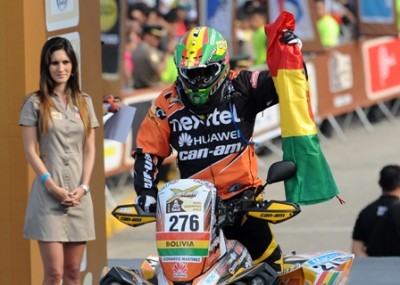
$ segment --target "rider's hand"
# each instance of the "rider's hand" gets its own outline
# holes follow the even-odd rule
[[[105,113],[109,113],[107,112],[113,113],[118,112],[123,105],[123,104],[119,97],[114,97],[113,95],[109,95],[103,98],[103,104],[105,104],[106,108]]]
[[[302,49],[302,42],[298,36],[292,31],[287,29],[286,29],[282,31],[283,34],[280,40],[282,43],[291,45],[296,44],[297,44],[300,50]]]
[[[155,197],[151,196],[152,195],[140,194],[136,199],[135,203],[139,205],[146,213],[155,213],[156,211],[156,201]]]

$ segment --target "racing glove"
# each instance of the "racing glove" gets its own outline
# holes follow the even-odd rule
[[[155,213],[156,211],[156,199],[152,194],[148,193],[142,193],[145,191],[142,191],[142,192],[136,199],[135,203],[141,207],[146,213]]]
[[[280,39],[281,42],[285,44],[294,45],[292,44],[297,44],[300,50],[302,49],[302,42],[298,36],[292,31],[287,29],[286,29],[282,31],[283,33],[282,37]]]

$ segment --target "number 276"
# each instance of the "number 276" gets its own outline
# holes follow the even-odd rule
[[[175,216],[170,216],[169,221],[171,222],[170,226],[169,231],[182,231],[180,232],[188,231],[187,228],[188,226],[189,231],[194,232],[199,230],[199,217],[196,215],[173,215]]]

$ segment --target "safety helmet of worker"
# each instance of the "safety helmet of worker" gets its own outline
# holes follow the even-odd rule
[[[229,62],[228,47],[227,42],[219,32],[212,28],[201,26],[189,30],[179,41],[175,49],[174,61],[178,70],[178,84],[181,84],[185,95],[189,100],[192,106],[196,109],[206,111],[211,106],[213,102],[219,101],[221,94],[220,90],[228,75],[230,67]]]

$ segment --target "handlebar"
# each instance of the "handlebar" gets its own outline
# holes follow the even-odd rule
[[[240,222],[244,216],[249,216],[270,222],[274,224],[285,221],[295,216],[302,211],[297,204],[284,201],[266,200],[257,201],[256,198],[262,191],[264,187],[260,186],[256,189],[252,188],[244,191],[243,195],[239,198],[226,201],[219,199],[217,205],[218,225],[222,228],[229,226],[233,226],[236,222]]]

